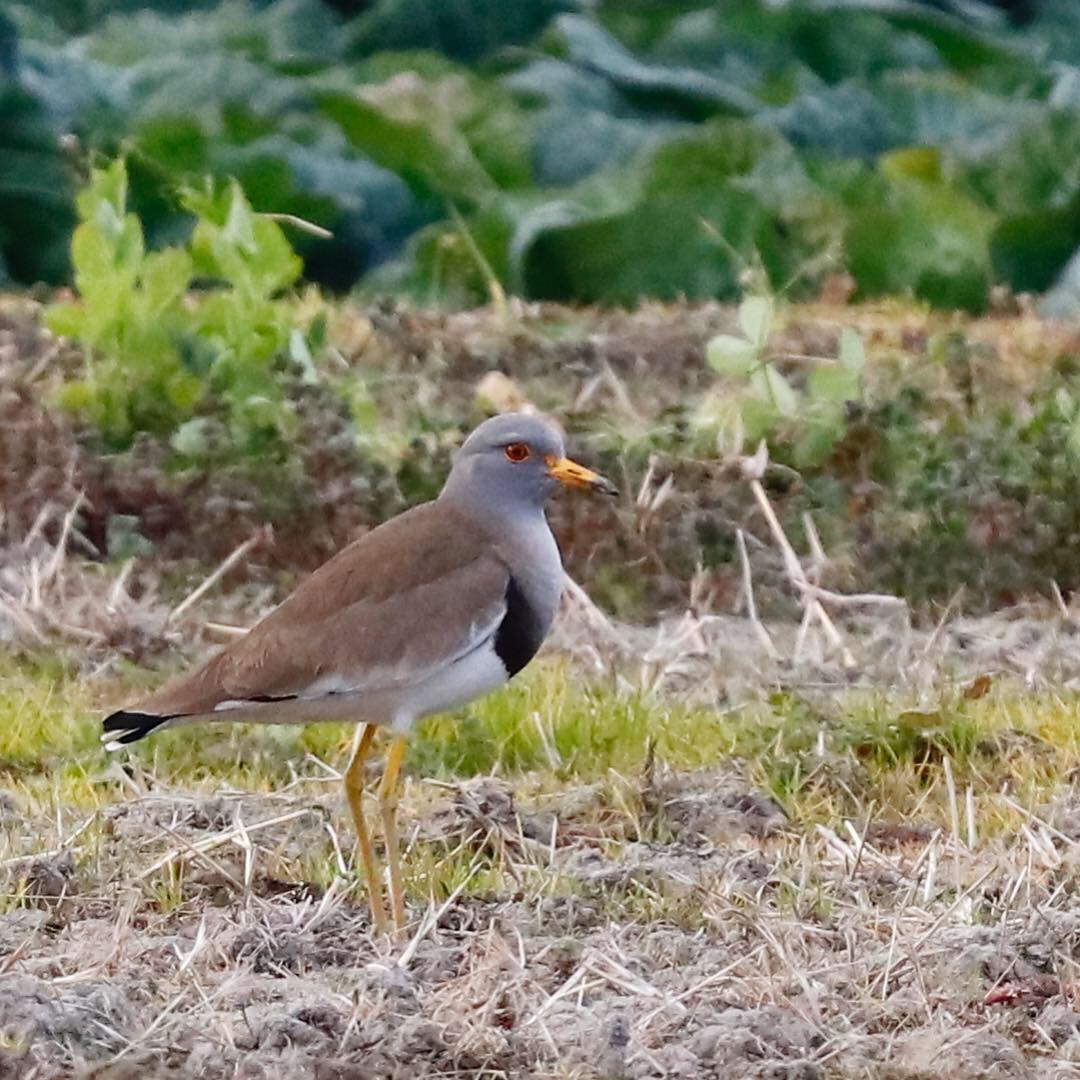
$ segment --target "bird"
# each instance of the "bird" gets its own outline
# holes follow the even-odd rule
[[[343,777],[376,933],[389,933],[380,869],[363,809],[363,767],[380,728],[392,736],[376,798],[383,829],[391,915],[395,932],[407,925],[396,821],[398,782],[411,731],[421,718],[455,709],[504,685],[531,662],[551,628],[565,579],[560,553],[545,513],[546,502],[560,484],[613,495],[618,492],[606,478],[566,457],[563,438],[554,424],[535,414],[506,413],[484,421],[463,441],[439,496],[403,512],[360,536],[307,577],[280,605],[200,667],[103,719],[105,749],[114,751],[161,730],[210,721],[300,724],[331,719],[358,723],[350,760]]]

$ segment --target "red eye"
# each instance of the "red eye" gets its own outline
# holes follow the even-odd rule
[[[520,462],[526,460],[530,455],[529,447],[524,443],[518,442],[507,445],[504,451],[507,458],[513,462]]]

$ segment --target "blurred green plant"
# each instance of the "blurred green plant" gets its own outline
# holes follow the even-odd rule
[[[776,318],[774,299],[768,295],[747,296],[738,307],[738,320],[742,335],[718,334],[706,346],[706,361],[715,372],[734,381],[739,389],[736,402],[744,439],[753,445],[763,438],[772,440],[781,434],[791,442],[793,462],[798,468],[823,465],[844,434],[848,407],[863,398],[863,371],[866,360],[862,341],[856,331],[846,327],[841,333],[837,358],[799,357],[801,363],[813,365],[801,389],[780,371],[769,345]]]
[[[308,380],[315,378],[309,341],[281,294],[297,281],[303,266],[276,221],[254,213],[237,182],[184,192],[183,205],[196,221],[188,244],[148,252],[140,219],[128,210],[128,176],[123,159],[95,171],[76,199],[80,222],[72,237],[71,256],[79,299],[51,304],[45,313],[49,328],[85,346],[85,377],[64,384],[60,403],[91,422],[109,448],[126,449],[140,431],[166,437],[183,460],[196,461],[271,453],[286,441],[295,421],[282,391],[281,371],[292,365]]]
[[[63,278],[56,242],[70,227],[71,198],[56,140],[63,134],[92,154],[128,153],[132,202],[152,248],[177,241],[184,219],[167,193],[204,175],[236,177],[256,209],[295,213],[334,231],[331,242],[297,241],[312,279],[343,289],[359,281],[440,302],[483,302],[492,283],[541,299],[634,304],[640,297],[737,297],[739,260],[758,259],[776,290],[797,276],[808,294],[821,279],[824,252],[837,252],[857,283],[857,296],[908,294],[941,307],[984,308],[998,283],[1019,291],[1055,289],[1056,312],[1080,311],[1080,291],[1064,271],[1080,248],[1080,173],[1060,163],[1075,160],[1080,137],[1080,5],[1040,4],[1020,27],[981,3],[938,5],[910,0],[742,0],[656,4],[610,0],[586,7],[563,0],[376,0],[361,7],[313,0],[85,3],[50,0],[42,4],[8,3],[0,32],[0,173],[0,256],[18,281]]]
[[[10,279],[60,284],[66,280],[69,272],[66,250],[75,216],[71,204],[73,186],[68,167],[57,143],[57,133],[40,103],[25,90],[7,82],[0,69],[0,284]]]

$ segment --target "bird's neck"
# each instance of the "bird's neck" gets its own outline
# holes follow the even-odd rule
[[[439,495],[439,501],[443,501],[491,533],[494,538],[522,532],[531,533],[539,529],[549,530],[543,505],[527,499],[509,499],[503,494],[486,491],[483,486],[473,483],[457,485],[452,475]]]

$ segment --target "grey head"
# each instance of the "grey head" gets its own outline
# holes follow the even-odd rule
[[[561,434],[551,423],[537,416],[523,413],[507,413],[485,421],[472,432],[459,451],[441,496],[469,504],[475,510],[484,509],[497,515],[528,511],[541,512],[545,502],[559,483],[615,494],[615,489],[606,479],[567,458]]]

